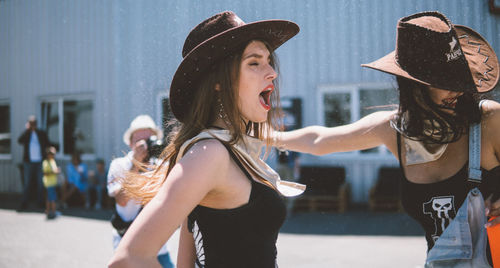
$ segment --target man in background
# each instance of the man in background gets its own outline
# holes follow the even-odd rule
[[[18,139],[19,144],[23,145],[23,160],[24,186],[22,200],[19,208],[17,209],[20,211],[27,209],[30,199],[30,190],[33,183],[36,190],[37,205],[42,208],[44,207],[43,182],[42,162],[46,157],[46,149],[49,145],[48,135],[44,131],[37,129],[37,124],[36,117],[32,115],[28,118],[28,122],[26,124],[26,130],[22,133]]]

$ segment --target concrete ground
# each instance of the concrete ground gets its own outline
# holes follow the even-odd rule
[[[412,268],[423,267],[426,248],[422,230],[415,222],[402,213],[373,213],[358,209],[344,214],[330,213],[299,213],[290,216],[284,224],[277,243],[279,267],[311,267],[315,268],[326,267],[372,267],[397,268],[408,267]],[[54,220],[46,220],[42,211],[35,209],[19,213],[2,200],[0,204],[0,267],[104,267],[112,254],[111,235],[111,226],[108,220],[111,214],[111,210],[98,211],[81,209],[68,209],[63,211],[63,215]],[[176,245],[177,234],[171,240],[171,244]]]

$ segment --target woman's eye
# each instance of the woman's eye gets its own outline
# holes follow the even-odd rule
[[[252,62],[250,63],[249,64],[249,65],[253,66],[257,66],[260,64],[257,62]]]

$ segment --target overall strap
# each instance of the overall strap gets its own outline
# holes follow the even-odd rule
[[[470,126],[469,135],[469,156],[468,175],[469,181],[477,183],[481,182],[482,171],[480,166],[481,154],[481,122],[475,123]],[[480,112],[482,112],[482,106],[485,100],[481,100],[479,103]]]
[[[397,140],[398,156],[399,164],[401,169],[403,169],[401,151],[401,135],[397,130],[396,132]]]

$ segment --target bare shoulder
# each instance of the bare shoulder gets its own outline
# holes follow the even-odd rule
[[[396,109],[393,111],[383,111],[375,112],[366,116],[362,119],[359,121],[364,121],[368,126],[372,127],[374,131],[383,135],[386,134],[392,130],[391,126],[391,122],[395,117],[397,113]]]
[[[219,184],[220,178],[223,178],[228,169],[230,162],[230,157],[228,152],[224,145],[220,141],[213,139],[209,139],[199,141],[189,148],[173,168],[169,175],[169,179],[172,181],[181,181],[184,183],[191,183],[191,186],[196,185],[196,187],[211,190],[215,188]]]
[[[207,139],[196,142],[193,146],[190,147],[188,151],[184,154],[183,159],[187,158],[186,159],[198,161],[203,161],[203,162],[207,161],[211,163],[229,161],[229,154],[225,146],[219,141],[215,139]]]
[[[484,128],[491,130],[497,133],[500,131],[500,103],[497,102],[492,100],[487,100],[489,101],[484,102],[482,107],[483,111],[482,123]]]
[[[397,110],[392,111],[387,111],[375,112],[376,115],[374,119],[372,119],[377,121],[376,127],[374,130],[378,135],[386,146],[388,146],[392,150],[396,143],[395,135],[396,133],[395,129],[391,125],[391,123],[395,118],[397,114]]]
[[[394,119],[398,111],[394,110],[392,111],[380,111],[372,113],[364,117],[362,120],[371,122],[372,123],[376,125],[384,124],[388,123],[393,119]]]

